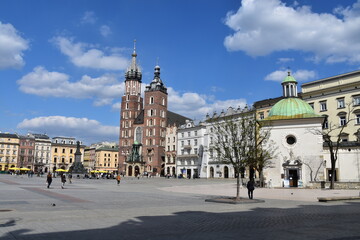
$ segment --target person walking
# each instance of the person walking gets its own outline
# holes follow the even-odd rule
[[[119,173],[116,178],[117,182],[117,185],[121,184],[120,183],[121,177]]]
[[[47,184],[47,188],[49,188],[52,182],[52,174],[49,172],[47,175],[47,181],[46,179]]]
[[[69,182],[71,185],[72,181],[72,176],[71,172],[68,176]]]
[[[61,184],[62,182],[61,188],[64,189],[65,181],[66,183],[66,178],[65,174],[62,174],[61,177]]]
[[[255,186],[255,184],[253,179],[250,179],[250,180],[247,184],[248,193],[249,199],[253,199],[253,192],[255,188],[254,184]]]

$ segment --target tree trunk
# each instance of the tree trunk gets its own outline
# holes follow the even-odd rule
[[[241,173],[237,174],[237,188],[236,197],[236,201],[239,201],[240,199],[240,174]]]
[[[335,161],[332,160],[331,163],[331,176],[330,189],[334,189],[335,175]]]

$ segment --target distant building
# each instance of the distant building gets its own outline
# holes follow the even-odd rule
[[[16,167],[18,158],[20,141],[18,136],[17,134],[5,133],[0,133],[0,171],[7,171],[12,167]]]
[[[24,136],[20,135],[19,138],[19,151],[17,167],[23,168],[28,168],[32,170],[34,170],[34,166],[35,162],[34,160],[35,146],[35,137],[29,134]]]
[[[94,164],[95,170],[97,170],[106,171],[110,173],[116,173],[118,170],[118,150],[119,152],[118,146],[102,146],[96,149],[95,150],[95,166]]]
[[[75,154],[77,147],[76,139],[71,137],[54,137],[53,139],[52,137],[51,150],[52,161],[51,164],[51,171],[55,171],[55,170],[60,168],[63,169],[68,170],[75,160]],[[86,146],[82,145],[81,144],[80,149],[82,156],[81,162],[83,162],[84,151],[85,147]]]

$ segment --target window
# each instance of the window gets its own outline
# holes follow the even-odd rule
[[[320,111],[327,111],[327,105],[326,101],[321,101],[320,104]]]
[[[154,104],[154,97],[150,97],[149,104]]]
[[[309,104],[314,110],[314,103],[309,103]]]
[[[259,119],[264,119],[264,112],[260,112],[259,115]]]
[[[213,142],[213,137],[210,137],[210,144],[214,143]]]
[[[191,135],[190,131],[189,133],[188,131],[188,137],[192,136]]]
[[[360,95],[358,96],[353,96],[353,103],[355,106],[360,105]]]
[[[286,142],[290,145],[292,145],[296,143],[296,138],[294,136],[290,135],[286,137]]]
[[[194,131],[194,135],[197,136],[198,131]]]
[[[196,148],[194,148],[194,154],[198,154],[198,149]]]
[[[181,145],[183,148],[184,145],[184,141],[181,141]]]
[[[70,149],[70,154],[74,153],[73,152],[73,149]]]
[[[345,103],[344,98],[340,98],[338,99],[337,100],[337,108],[344,108],[345,107]]]
[[[54,152],[57,153],[57,148],[56,149],[55,147]]]
[[[340,116],[339,117],[339,122],[340,126],[342,126],[346,125],[346,115],[342,115]]]
[[[191,145],[191,144],[190,140],[187,140],[187,145]]]
[[[324,115],[325,118],[323,124],[323,129],[328,129],[328,116],[326,115]]]
[[[183,138],[184,137],[184,133],[181,133],[181,137]]]
[[[360,113],[359,113],[357,114],[356,115],[356,124],[360,124]]]
[[[197,139],[194,139],[194,145],[197,146]]]

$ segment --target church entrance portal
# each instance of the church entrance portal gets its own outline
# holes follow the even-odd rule
[[[141,173],[140,172],[139,166],[135,166],[134,170],[135,168],[135,176],[137,176]]]
[[[212,167],[210,167],[210,178],[214,178],[214,168]]]
[[[132,176],[132,166],[129,166],[128,169],[128,176]]]

